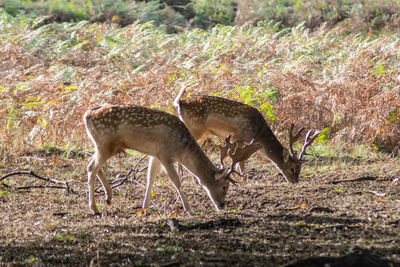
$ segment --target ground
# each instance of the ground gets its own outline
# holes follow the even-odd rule
[[[279,266],[312,257],[339,257],[361,248],[380,258],[400,263],[400,192],[398,160],[390,155],[380,155],[368,160],[355,156],[315,156],[303,165],[299,184],[288,184],[268,160],[262,154],[253,156],[247,164],[245,176],[236,179],[241,183],[231,187],[227,196],[227,207],[222,211],[216,213],[205,192],[195,180],[186,173],[182,185],[195,214],[191,215],[184,212],[176,193],[167,177],[160,177],[156,183],[150,209],[146,211],[141,210],[144,193],[146,159],[136,166],[136,173],[129,176],[127,182],[114,189],[112,205],[107,205],[100,187],[96,196],[102,215],[92,215],[88,207],[88,201],[85,169],[89,156],[84,153],[69,156],[38,152],[8,160],[0,169],[1,176],[16,170],[31,170],[44,177],[67,180],[74,193],[55,188],[35,188],[18,190],[16,186],[47,185],[47,183],[29,175],[15,175],[3,180],[0,197],[1,216],[0,239],[0,266],[7,263],[49,265],[86,265],[101,266],[105,265],[170,266],[187,265],[224,266],[228,265]],[[123,178],[139,159],[139,155],[114,157],[104,169],[108,177]],[[181,225],[181,231],[172,230],[170,226],[172,217]],[[357,181],[332,182],[341,179],[361,179]],[[213,161],[217,163],[217,157],[213,154]]]

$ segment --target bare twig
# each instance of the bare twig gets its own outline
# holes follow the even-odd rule
[[[113,189],[122,185],[127,181],[128,181],[130,176],[133,175],[133,182],[143,187],[145,186],[141,184],[141,183],[137,181],[136,176],[136,174],[140,173],[147,169],[147,166],[141,169],[137,169],[138,165],[147,157],[147,155],[138,160],[133,168],[131,168],[129,172],[121,178],[115,179],[110,182],[110,183],[112,186]],[[96,194],[102,192],[101,187],[101,185],[95,189]]]
[[[66,187],[56,186],[48,186],[50,185],[44,186],[31,186],[17,187],[17,189],[21,189],[40,188],[49,188],[66,189],[67,191],[68,192],[75,193],[73,189],[69,186],[68,182],[40,176],[32,171],[16,171],[7,174],[0,178],[0,182],[4,180],[9,177],[17,175],[29,175],[41,180],[52,183],[58,184],[62,184]]]
[[[359,181],[372,180],[376,180],[380,177],[363,176],[361,177],[354,178],[348,179],[344,179],[334,180],[327,183],[329,183],[336,184],[344,182],[352,182]]]
[[[66,189],[65,187],[61,186],[50,186],[38,185],[35,185],[31,186],[26,186],[16,187],[16,189],[21,190],[25,190],[37,188],[49,188],[62,189]]]

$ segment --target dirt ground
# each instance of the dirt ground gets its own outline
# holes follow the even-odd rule
[[[136,156],[114,158],[104,169],[110,178],[127,178],[127,182],[114,189],[112,205],[106,205],[103,192],[97,192],[97,199],[102,215],[95,216],[89,211],[85,170],[88,159],[86,155],[78,154],[73,157],[39,153],[8,160],[7,164],[0,166],[0,177],[15,170],[32,170],[39,175],[68,181],[75,193],[67,193],[65,189],[49,188],[16,189],[17,186],[46,185],[50,184],[29,175],[15,175],[3,180],[0,189],[0,267],[12,264],[63,265],[81,265],[104,266],[108,265],[153,266],[227,266],[278,266],[290,264],[294,266],[325,266],[323,262],[359,251],[367,252],[375,260],[392,261],[388,266],[398,266],[400,261],[400,178],[399,159],[388,156],[379,156],[369,160],[351,157],[315,157],[304,165],[299,184],[288,184],[263,155],[255,155],[248,163],[245,177],[237,178],[241,184],[231,187],[227,196],[227,206],[223,212],[215,212],[205,192],[193,178],[186,175],[182,185],[195,214],[189,215],[184,212],[176,193],[167,177],[160,177],[156,183],[150,210],[143,212],[141,208],[144,192],[146,159],[135,168],[137,173],[125,176],[140,157]],[[314,260],[315,265],[302,263],[297,261],[303,259]],[[360,179],[359,181],[333,182],[340,179]],[[370,266],[382,265],[372,260]]]

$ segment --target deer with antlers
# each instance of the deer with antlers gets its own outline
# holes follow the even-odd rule
[[[95,152],[88,165],[89,206],[93,213],[99,213],[95,202],[94,187],[95,177],[99,178],[105,191],[107,203],[111,204],[112,190],[106,178],[101,169],[106,160],[125,149],[132,149],[150,155],[145,196],[143,204],[144,210],[149,207],[152,187],[154,180],[162,165],[165,169],[179,195],[185,210],[190,212],[190,207],[181,189],[180,180],[174,167],[174,163],[178,162],[196,177],[205,190],[217,210],[222,209],[225,204],[225,198],[230,182],[235,182],[230,176],[233,171],[220,169],[213,165],[204,153],[183,122],[173,115],[160,111],[137,106],[108,106],[88,110],[84,115],[84,121],[88,135],[95,147]],[[241,155],[247,157],[246,146],[230,151],[229,156]]]
[[[179,116],[186,125],[192,134],[200,144],[210,135],[216,135],[222,137],[229,135],[235,140],[240,143],[251,141],[260,144],[265,154],[274,164],[288,182],[297,183],[298,181],[301,168],[302,158],[306,153],[306,148],[310,146],[320,133],[320,131],[308,131],[299,157],[293,148],[293,144],[299,140],[304,129],[303,127],[293,135],[293,125],[289,131],[289,145],[290,151],[284,147],[276,137],[261,114],[257,109],[245,104],[219,97],[205,96],[195,96],[189,99],[182,100],[181,98],[185,91],[184,87],[175,99],[174,104],[178,111]],[[227,139],[226,145],[221,150],[221,165],[224,159],[238,144],[232,143]],[[241,174],[243,174],[244,168],[244,160],[237,160],[239,164]]]

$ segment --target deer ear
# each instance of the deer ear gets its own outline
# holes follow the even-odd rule
[[[285,148],[284,147],[282,153],[284,162],[285,162],[289,161],[290,157],[289,151]]]

